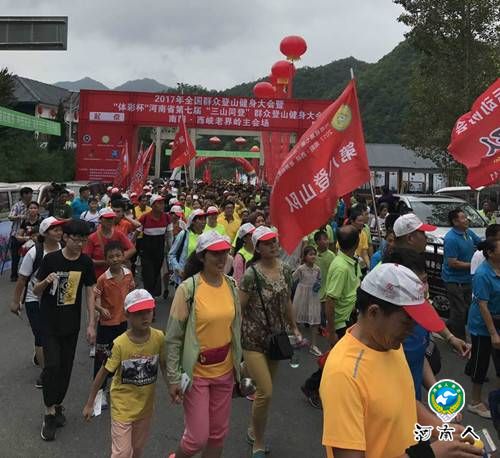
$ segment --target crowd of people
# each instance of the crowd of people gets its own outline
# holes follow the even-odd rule
[[[395,212],[396,199],[387,192],[370,208],[361,197],[341,199],[327,222],[306,236],[291,256],[281,251],[278,232],[270,219],[270,189],[221,181],[182,188],[174,182],[148,182],[139,196],[110,186],[102,196],[91,196],[91,189],[84,185],[76,198],[62,188],[42,209],[32,198],[32,190],[24,187],[11,212],[12,281],[16,282],[11,310],[15,315],[25,308],[34,336],[34,361],[42,370],[34,385],[42,390],[45,409],[40,437],[51,442],[66,421],[63,404],[70,380],[80,328],[82,304],[87,306],[86,334],[94,359],[94,378],[82,415],[89,420],[111,404],[111,457],[141,457],[149,437],[158,368],[165,378],[172,401],[183,405],[185,430],[170,458],[220,457],[230,426],[231,401],[237,392],[253,401],[246,440],[252,447],[252,458],[263,458],[269,451],[265,438],[274,378],[281,361],[292,358],[294,347],[308,347],[312,358],[318,358],[319,369],[303,382],[302,391],[312,406],[324,411],[323,445],[334,458],[391,457],[481,457],[483,452],[458,436],[451,441],[435,440],[442,422],[424,405],[421,393],[435,383],[440,364],[436,337],[445,340],[464,360],[465,373],[473,380],[467,410],[486,419],[493,416],[481,396],[491,356],[500,377],[500,226],[491,220],[483,241],[468,228],[467,216],[458,208],[449,213],[451,229],[445,237],[442,276],[451,302],[448,327],[431,306],[425,260],[426,233],[436,230],[409,211]],[[165,332],[154,328],[156,298],[173,296]],[[416,423],[435,427],[432,441],[416,441],[413,432]],[[464,431],[458,417],[453,425],[457,433]],[[376,233],[378,250],[373,250]]]

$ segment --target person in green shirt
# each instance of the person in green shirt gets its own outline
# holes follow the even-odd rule
[[[319,230],[314,235],[314,241],[317,247],[316,265],[320,268],[321,274],[321,285],[319,294],[321,306],[321,319],[320,332],[322,335],[326,335],[326,325],[325,302],[325,295],[326,285],[329,268],[335,257],[335,253],[329,249],[329,239],[326,232]]]
[[[488,224],[488,225],[495,224],[497,223],[495,215],[494,217],[494,212],[489,201],[485,200],[487,201],[484,201],[482,206],[482,210],[479,211],[479,213]]]
[[[344,226],[338,230],[337,236],[340,249],[337,255],[331,264],[328,272],[325,295],[325,309],[328,322],[330,343],[333,345],[344,335],[349,325],[351,314],[355,306],[356,300],[356,292],[360,282],[361,274],[361,270],[355,257],[355,253],[359,240],[359,233],[353,226]]]
[[[328,224],[327,224],[314,231],[307,236],[303,240],[306,245],[312,246],[317,249],[317,243],[315,239],[316,234],[321,231],[326,233],[328,241],[328,246],[327,248],[333,251],[336,243],[335,233],[334,235],[333,228]]]
[[[213,231],[217,232],[221,235],[226,235],[225,227],[217,221],[218,216],[219,212],[218,208],[214,206],[209,206],[205,212],[206,216],[206,224],[204,232]]]

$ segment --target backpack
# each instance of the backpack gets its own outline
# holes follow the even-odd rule
[[[188,234],[188,229],[185,229],[183,234],[181,242],[178,247],[176,252],[175,255],[176,261],[177,259],[178,263],[181,257],[186,239],[186,238]]]
[[[36,242],[34,246],[36,251],[35,254],[35,258],[33,263],[32,272],[28,278],[27,279],[21,303],[25,304],[28,288],[29,283],[34,274],[36,273],[40,266],[43,258],[44,252],[44,248],[42,243],[40,243]]]

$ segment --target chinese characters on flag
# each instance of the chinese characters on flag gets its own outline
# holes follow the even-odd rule
[[[152,142],[149,147],[145,151],[142,149],[142,145],[137,157],[131,178],[130,189],[131,192],[135,192],[138,196],[142,194],[144,184],[146,183],[149,171],[154,153],[155,147]]]
[[[271,196],[272,223],[277,226],[280,236],[280,244],[289,254],[295,249],[303,237],[324,224],[330,219],[337,204],[337,199],[349,193],[370,180],[370,175],[354,79],[352,80],[338,99],[326,109],[305,133],[279,168]]]
[[[179,124],[179,128],[174,139],[174,143],[172,148],[172,152],[170,160],[170,168],[180,167],[187,164],[196,156],[196,152],[194,147],[189,137],[184,119],[182,119]]]
[[[476,188],[494,183],[500,178],[500,79],[497,79],[482,95],[477,98],[469,112],[461,116],[457,121],[452,132],[451,139],[448,150],[455,160],[467,167],[468,171],[467,183],[472,187]]]
[[[130,173],[130,167],[128,147],[128,143],[126,140],[121,149],[120,162],[113,181],[113,186],[118,187],[126,187],[126,182],[128,177]]]

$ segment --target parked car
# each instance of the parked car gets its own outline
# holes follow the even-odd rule
[[[475,208],[466,201],[459,198],[442,194],[424,195],[400,194],[398,207],[401,211],[406,207],[418,216],[423,222],[437,226],[436,232],[426,233],[428,244],[425,252],[431,299],[435,307],[443,318],[449,315],[449,303],[446,290],[441,277],[444,237],[451,227],[448,218],[448,213],[457,208],[461,208],[469,219],[470,227],[480,238],[484,238],[487,224]]]

